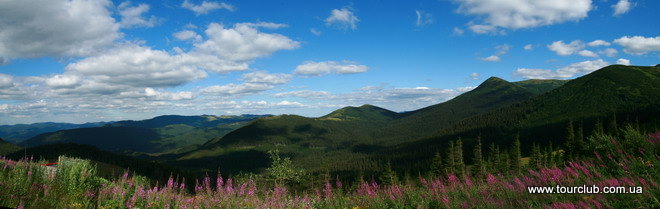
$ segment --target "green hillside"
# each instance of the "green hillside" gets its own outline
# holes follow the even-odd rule
[[[35,146],[56,143],[75,143],[92,145],[107,150],[138,154],[143,153],[157,154],[176,153],[191,150],[213,138],[222,136],[242,126],[248,122],[262,116],[258,115],[224,116],[213,116],[209,115],[195,116],[184,116],[168,115],[140,121],[122,121],[110,123],[102,127],[87,128],[64,130],[38,135],[20,144],[27,146]]]
[[[428,164],[435,151],[444,150],[449,140],[455,140],[462,137],[466,147],[472,147],[476,138],[481,137],[483,144],[495,143],[507,147],[518,134],[523,145],[523,151],[528,150],[532,143],[547,145],[551,142],[556,146],[561,145],[567,132],[567,125],[571,120],[577,135],[588,136],[593,132],[594,124],[599,123],[603,125],[606,132],[615,132],[624,124],[632,124],[647,132],[657,132],[660,124],[660,85],[660,67],[647,67],[612,65],[570,81],[554,90],[525,101],[462,120],[440,131],[433,137],[420,141],[407,143],[381,150],[374,158],[386,158],[407,169],[427,169],[420,166]],[[404,165],[404,162],[418,162],[418,165]]]
[[[325,169],[338,170],[349,172],[360,170],[377,171],[381,167],[379,160],[370,158],[371,152],[390,146],[432,135],[455,122],[493,109],[529,99],[535,95],[522,87],[497,78],[490,78],[478,87],[449,101],[411,112],[401,114],[371,105],[365,105],[358,107],[344,107],[320,118],[308,118],[292,115],[285,115],[258,119],[220,138],[213,139],[198,149],[185,154],[172,164],[193,167],[204,167],[210,169],[218,167],[227,169],[232,166],[225,163],[239,161],[251,166],[247,171],[259,171],[259,165],[265,168],[266,151],[277,149],[292,157],[297,163],[313,171],[321,171]],[[252,153],[250,158],[244,157],[248,153]]]
[[[103,125],[108,122],[100,122],[79,124],[63,123],[46,122],[44,123],[23,124],[9,125],[0,125],[0,138],[2,138],[9,142],[18,143],[31,138],[40,134],[62,130],[80,128],[94,127],[98,127]]]
[[[511,83],[496,77],[491,77],[476,88],[470,91],[460,95],[446,102],[434,105],[410,112],[406,113],[404,116],[383,128],[378,137],[387,138],[399,142],[418,139],[430,136],[442,129],[456,122],[466,118],[480,114],[518,102],[524,101],[534,96],[535,94],[520,86]]]
[[[558,80],[546,79],[548,80],[542,79],[529,79],[531,80],[527,80],[515,82],[512,83],[524,88],[528,91],[538,95],[539,94],[545,93],[555,89],[563,85],[570,80]]]
[[[5,141],[1,138],[0,139],[0,156],[1,156],[17,151],[21,149],[21,147]]]

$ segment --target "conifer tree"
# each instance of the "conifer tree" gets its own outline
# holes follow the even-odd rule
[[[521,155],[521,146],[519,138],[519,135],[517,135],[514,141],[512,149],[510,154],[511,170],[513,170],[516,174],[520,172],[521,165],[520,161]]]
[[[609,132],[611,134],[615,136],[619,135],[618,134],[618,128],[617,124],[616,113],[614,113],[612,117],[608,126]]]
[[[454,168],[456,167],[455,162],[455,148],[454,143],[455,142],[451,141],[450,142],[447,155],[446,166],[446,173],[450,174],[448,173],[454,174],[455,172]]]
[[[575,155],[577,151],[577,146],[576,148],[577,143],[576,142],[576,138],[574,133],[574,129],[572,121],[569,121],[566,130],[566,134],[564,142],[565,144],[566,151],[569,157],[575,157]]]
[[[434,157],[430,168],[430,172],[433,177],[439,177],[444,175],[444,170],[442,162],[442,160],[440,152],[436,152]]]
[[[473,156],[474,154],[473,161],[473,173],[476,175],[480,175],[485,173],[485,168],[484,161],[482,153],[482,149],[481,146],[482,146],[480,138],[480,136],[477,140],[477,145],[475,145],[474,151]]]
[[[489,170],[492,172],[497,171],[500,165],[499,160],[499,150],[497,146],[493,143],[491,143],[489,153],[489,160],[488,158],[489,164]]]
[[[455,158],[454,156],[455,163],[455,167],[454,169],[458,175],[463,175],[465,172],[465,165],[463,155],[462,145],[462,141],[460,137],[455,144],[456,147],[454,148]]]
[[[602,122],[598,119],[595,124],[594,127],[592,134],[592,135],[599,134],[603,134],[604,132],[604,130]]]
[[[393,185],[397,183],[398,182],[398,178],[396,172],[393,171],[390,161],[385,166],[383,172],[380,177],[381,182],[388,185]]]

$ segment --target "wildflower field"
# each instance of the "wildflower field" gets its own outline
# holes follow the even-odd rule
[[[518,171],[498,173],[485,172],[471,175],[467,173],[461,175],[449,173],[438,177],[421,176],[411,179],[402,179],[389,184],[382,184],[375,180],[364,180],[346,183],[330,178],[323,184],[309,186],[317,189],[290,190],[285,182],[273,183],[257,177],[234,179],[220,176],[193,180],[170,178],[168,182],[152,183],[147,178],[127,173],[112,179],[97,177],[95,168],[91,162],[81,159],[62,157],[55,168],[43,166],[46,162],[27,159],[15,161],[4,158],[0,159],[0,206],[20,208],[660,208],[660,193],[658,177],[660,133],[643,135],[632,133],[618,139],[607,135],[590,136],[588,146],[591,151],[587,157],[564,161],[556,165],[537,168],[527,167]],[[530,194],[528,186],[558,186],[632,187],[642,187],[641,193],[613,194],[598,193],[590,194]]]

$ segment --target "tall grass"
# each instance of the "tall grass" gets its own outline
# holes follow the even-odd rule
[[[517,175],[505,175],[497,173],[486,173],[480,178],[450,174],[437,178],[420,177],[416,180],[384,186],[374,181],[361,181],[349,188],[338,181],[328,181],[308,191],[290,191],[283,185],[272,186],[258,185],[259,179],[236,180],[220,176],[214,179],[206,178],[190,181],[171,179],[161,185],[151,185],[146,178],[127,173],[112,180],[107,180],[96,176],[94,166],[86,160],[62,157],[55,169],[39,165],[44,163],[26,159],[16,161],[0,158],[0,205],[21,208],[660,208],[658,180],[660,133],[643,135],[630,132],[619,140],[607,135],[591,136],[589,144],[594,157],[567,162],[560,166],[531,169]],[[642,194],[529,194],[527,186],[553,186],[557,185],[568,186],[642,186]],[[186,184],[194,185],[194,191],[186,191]]]

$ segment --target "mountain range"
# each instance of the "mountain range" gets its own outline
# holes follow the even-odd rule
[[[321,117],[313,118],[294,115],[195,116],[162,116],[142,121],[124,121],[108,123],[100,127],[71,129],[41,134],[21,143],[24,147],[69,142],[92,145],[103,149],[155,160],[173,166],[196,170],[217,171],[232,174],[247,172],[261,173],[269,164],[267,151],[277,150],[294,161],[296,165],[312,173],[328,172],[339,173],[364,173],[380,171],[385,163],[391,162],[393,169],[411,173],[425,172],[434,153],[445,150],[449,141],[462,138],[465,151],[471,149],[477,138],[481,138],[483,144],[509,145],[517,136],[523,144],[523,153],[527,153],[532,144],[561,144],[568,123],[574,123],[586,134],[591,133],[595,123],[634,124],[648,131],[657,131],[660,122],[660,67],[612,65],[572,80],[528,80],[516,82],[510,82],[492,76],[474,89],[445,102],[408,112],[399,113],[371,105],[341,108]],[[612,131],[617,128],[606,127]]]

